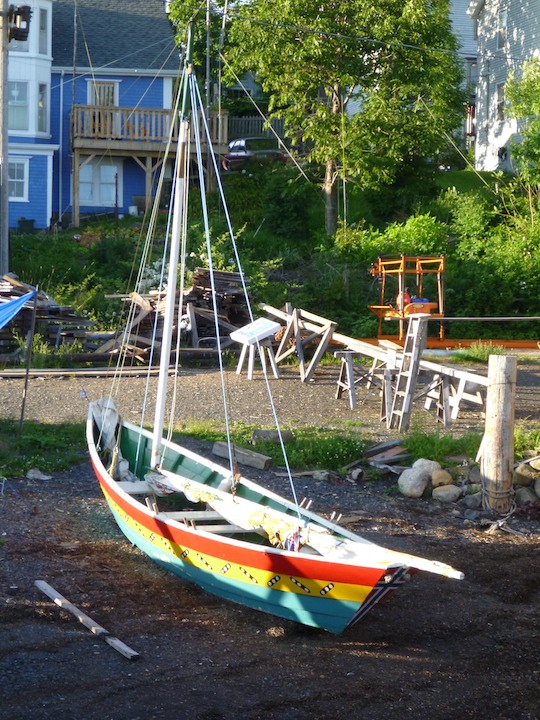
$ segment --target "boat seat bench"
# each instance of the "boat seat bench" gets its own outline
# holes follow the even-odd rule
[[[239,526],[228,524],[210,524],[206,525],[197,525],[196,528],[198,530],[209,532],[217,534],[222,534],[237,533],[235,534],[254,532],[251,530],[247,530]]]
[[[193,510],[188,510],[184,511],[166,511],[158,513],[168,519],[178,520],[180,521],[187,520],[219,520],[223,521],[223,516],[216,511],[210,510],[203,510],[199,511]]]

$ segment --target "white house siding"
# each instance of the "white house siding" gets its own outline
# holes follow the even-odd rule
[[[476,111],[477,120],[476,161],[476,169],[492,171],[497,169],[512,170],[512,161],[509,144],[510,138],[519,139],[519,128],[515,120],[511,120],[505,115],[503,106],[503,117],[497,116],[501,109],[501,101],[504,97],[504,88],[510,72],[519,72],[524,61],[540,54],[540,0],[474,0],[469,5],[468,14],[478,22],[478,60],[479,68]],[[502,46],[499,40],[499,20],[506,11],[506,39]]]

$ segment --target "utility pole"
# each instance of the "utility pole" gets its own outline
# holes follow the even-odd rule
[[[1,141],[0,174],[0,277],[9,272],[9,261],[10,257],[9,246],[9,220],[8,216],[9,208],[8,173],[8,105],[7,101],[8,91],[8,76],[9,12],[9,5],[8,0],[2,0],[2,10],[0,14],[0,134]]]

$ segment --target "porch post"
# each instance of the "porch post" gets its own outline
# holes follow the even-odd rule
[[[154,168],[151,156],[147,156],[145,164],[145,210],[149,210],[152,205],[152,200],[153,170]]]
[[[78,228],[80,224],[80,184],[79,180],[80,172],[80,154],[78,149],[74,149],[73,162],[73,191],[72,210],[73,212],[72,223],[74,227]]]

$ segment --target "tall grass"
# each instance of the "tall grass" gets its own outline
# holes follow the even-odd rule
[[[289,464],[294,470],[321,469],[338,471],[348,464],[363,457],[367,443],[356,429],[333,429],[310,427],[294,428],[293,439],[284,443]],[[190,436],[202,441],[215,442],[225,440],[225,428],[218,423],[197,421],[186,423],[176,429],[175,437]],[[259,426],[238,422],[231,425],[231,441],[240,447],[251,449],[253,433]],[[283,465],[284,461],[280,445],[269,441],[258,441],[254,450],[272,458],[273,463],[278,466]]]

